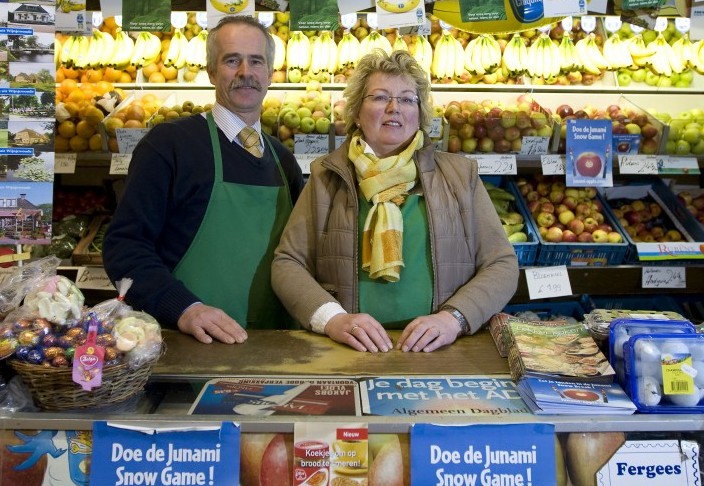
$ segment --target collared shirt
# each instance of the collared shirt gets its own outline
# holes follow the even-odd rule
[[[237,136],[242,129],[248,126],[240,117],[223,106],[216,102],[212,108],[212,112],[215,123],[223,132],[230,141],[242,146],[243,146]],[[261,124],[258,119],[252,127],[257,131],[259,137],[260,149],[263,154],[264,148],[261,132]]]

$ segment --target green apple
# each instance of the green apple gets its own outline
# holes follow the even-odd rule
[[[690,154],[691,152],[691,145],[685,140],[678,140],[676,143],[675,150],[675,154],[678,155],[683,155]]]
[[[696,144],[691,147],[691,151],[693,154],[700,155],[704,154],[704,137],[699,139],[699,140]]]
[[[310,133],[314,131],[316,127],[316,123],[314,119],[312,117],[308,116],[306,117],[302,117],[300,120],[300,128],[302,133]]]
[[[631,84],[632,78],[630,74],[624,71],[620,71],[617,76],[617,79],[619,86],[628,86]]]
[[[658,83],[660,79],[659,75],[654,73],[651,71],[647,71],[644,80],[647,85],[652,86],[657,86]]]
[[[626,131],[630,134],[640,134],[641,132],[641,127],[635,123],[630,122],[632,123],[627,123],[625,126]]]
[[[302,73],[300,69],[290,69],[288,72],[288,81],[291,83],[297,83],[301,82],[302,78]]]
[[[671,139],[666,140],[665,148],[665,152],[668,154],[674,154],[676,149],[676,141]]]
[[[315,131],[320,134],[325,134],[329,133],[330,126],[331,122],[329,118],[320,118],[316,120],[315,125]]]
[[[267,126],[271,126],[275,125],[278,119],[278,113],[276,109],[271,107],[265,109],[261,115],[261,123]]]
[[[641,68],[634,70],[631,75],[632,81],[636,82],[641,83],[645,81],[646,75],[647,73],[645,68]]]
[[[305,118],[312,117],[312,110],[306,106],[302,106],[296,110],[296,112],[301,119]]]
[[[283,123],[289,128],[293,129],[299,127],[301,123],[301,119],[299,115],[294,111],[288,111],[283,117]]]

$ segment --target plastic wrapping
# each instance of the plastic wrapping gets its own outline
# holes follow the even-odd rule
[[[113,331],[113,335],[115,339],[115,345],[118,350],[125,353],[126,360],[131,368],[137,368],[146,363],[158,359],[162,350],[162,338],[160,325],[151,315],[140,311],[130,311],[116,319]]]
[[[61,260],[54,256],[50,256],[16,267],[14,274],[3,281],[0,285],[0,315],[4,316],[14,309],[18,307],[27,294],[43,279],[55,275]]]
[[[124,300],[126,294],[133,282],[132,279],[125,278],[115,283],[118,291],[118,297],[101,302],[90,309],[90,312],[94,312],[98,320],[102,322],[111,321],[133,310]]]
[[[81,319],[84,301],[84,296],[78,287],[70,280],[63,276],[55,275],[40,280],[26,295],[23,306],[29,313],[33,312],[55,324],[66,325]]]

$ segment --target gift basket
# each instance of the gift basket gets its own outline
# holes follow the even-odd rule
[[[147,382],[154,365],[164,351],[159,323],[147,313],[135,311],[122,301],[130,282],[118,283],[119,297],[99,304],[91,309],[85,308],[83,295],[76,285],[64,276],[53,275],[42,279],[25,295],[23,305],[8,314],[0,327],[0,358],[7,358],[10,366],[15,370],[29,390],[36,406],[45,410],[57,411],[117,404],[139,393]]]

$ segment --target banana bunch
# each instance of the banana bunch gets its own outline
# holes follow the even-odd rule
[[[502,226],[507,237],[512,243],[519,243],[527,241],[527,235],[523,230],[525,226],[525,222],[523,216],[512,208],[512,203],[516,200],[512,193],[500,188],[489,182],[483,181],[484,185],[488,193],[496,211],[502,223]]]
[[[693,43],[690,41],[689,49],[691,56],[690,62],[690,66],[694,69],[700,74],[704,74],[704,40],[699,40]]]
[[[561,67],[560,51],[558,46],[546,33],[542,33],[528,48],[528,61],[527,70],[529,75],[533,77],[541,77],[547,79],[555,77],[559,75]]]
[[[355,68],[360,56],[360,41],[349,31],[345,31],[340,41],[337,45],[337,73],[343,73],[351,68]]]
[[[375,49],[381,49],[390,54],[392,51],[392,47],[388,39],[377,30],[372,30],[360,43],[360,55],[363,56],[370,53]]]
[[[560,43],[558,47],[560,54],[560,72],[567,73],[574,71],[580,71],[584,68],[576,51],[576,47],[570,35],[563,35]]]
[[[157,61],[161,54],[161,41],[157,36],[149,32],[140,32],[135,42],[129,64],[134,67],[139,68]]]
[[[185,56],[185,62],[189,67],[203,69],[206,67],[207,61],[206,44],[208,33],[208,29],[203,29],[195,36],[190,39],[187,46]]]
[[[118,70],[122,70],[126,68],[130,65],[131,58],[135,47],[135,41],[124,31],[119,28],[116,32],[114,40],[115,41],[115,45],[112,57],[108,60],[107,65],[112,67]]]
[[[624,68],[628,68],[633,66],[634,62],[627,43],[621,39],[617,32],[615,33],[605,40],[602,48],[604,57],[608,65],[607,69],[615,71]]]
[[[494,37],[490,35],[482,34],[470,41],[464,50],[464,67],[472,74],[482,75],[495,71],[501,64],[502,55],[500,46]]]
[[[506,68],[510,77],[516,77],[521,75],[526,71],[526,67],[528,64],[528,51],[522,36],[518,33],[515,33],[508,42],[504,48],[502,59],[502,66]]]
[[[626,40],[629,51],[633,60],[633,64],[637,67],[646,67],[650,65],[650,59],[654,52],[654,46],[645,44],[644,40],[640,34],[638,34]]]
[[[587,73],[595,75],[601,75],[603,70],[607,69],[608,63],[605,58],[596,42],[594,34],[590,32],[590,34],[579,40],[575,45],[579,61],[582,63],[583,69]]]
[[[186,64],[186,55],[188,48],[189,41],[184,34],[182,29],[178,28],[174,30],[174,32],[170,41],[166,56],[163,62],[164,66],[169,67],[173,66],[178,69],[183,68]]]
[[[410,51],[415,60],[419,63],[426,73],[430,74],[433,57],[433,47],[424,35],[414,35],[415,40]]]
[[[680,73],[685,70],[685,65],[681,57],[679,57],[661,33],[657,34],[659,35],[648,45],[653,47],[654,52],[650,58],[650,70],[659,75],[670,76],[674,73]]]
[[[290,34],[286,49],[286,65],[289,70],[296,69],[303,71],[308,69],[311,63],[311,47],[309,38],[301,31],[295,31]]]
[[[86,68],[90,50],[90,38],[82,35],[72,35],[65,40],[61,47],[61,53],[59,58],[61,63],[68,67],[74,67],[80,69]]]
[[[337,66],[337,46],[333,38],[331,31],[322,31],[313,41],[311,47],[311,61],[309,71],[316,76],[320,72],[334,74]]]
[[[60,67],[61,63],[61,58],[62,44],[61,39],[58,38],[60,37],[55,37],[54,42],[54,52],[55,68],[57,69]]]
[[[403,37],[399,35],[400,36],[397,36],[393,44],[392,45],[392,51],[401,50],[408,52],[409,48]]]
[[[432,75],[439,80],[451,80],[461,75],[465,68],[465,51],[460,42],[447,30],[443,30],[442,34],[435,45],[435,49],[430,71]]]
[[[286,45],[282,38],[277,35],[271,35],[274,41],[275,49],[273,64],[273,70],[277,71],[282,70],[284,66],[286,61]]]
[[[694,62],[695,54],[692,50],[692,43],[689,37],[688,33],[686,33],[676,40],[671,46],[676,56],[680,57],[682,61],[686,68],[692,68],[696,69]]]

